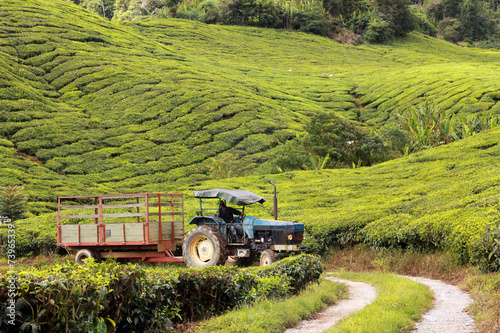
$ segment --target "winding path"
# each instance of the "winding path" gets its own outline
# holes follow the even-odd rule
[[[285,333],[315,333],[320,332],[334,325],[339,320],[361,309],[372,302],[376,297],[376,291],[374,287],[369,284],[360,282],[355,282],[333,277],[326,277],[326,279],[336,282],[341,282],[347,284],[349,288],[349,299],[343,300],[321,312],[314,315],[311,319],[302,321],[298,326],[286,330]]]
[[[441,281],[418,277],[405,277],[428,286],[434,294],[433,308],[424,314],[421,322],[417,323],[412,333],[471,333],[476,332],[474,321],[470,315],[465,312],[465,309],[473,302],[469,295],[456,287],[445,283]],[[326,279],[336,282],[346,283],[349,288],[349,299],[341,301],[321,312],[316,314],[310,319],[302,321],[298,326],[286,330],[285,333],[316,333],[327,329],[335,325],[338,320],[360,310],[364,307],[372,302],[376,297],[376,292],[374,287],[366,283],[357,282],[331,277],[326,277]]]
[[[422,321],[417,323],[412,333],[471,333],[476,332],[475,324],[473,319],[465,310],[473,301],[468,294],[456,287],[445,283],[441,281],[418,277],[405,277],[428,286],[434,294],[433,308],[423,315]]]

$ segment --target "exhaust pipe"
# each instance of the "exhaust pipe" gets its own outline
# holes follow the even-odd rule
[[[276,189],[276,185],[271,181],[268,182],[274,186],[274,196],[273,200],[274,208],[274,219],[277,220],[278,218],[278,209],[277,200]]]

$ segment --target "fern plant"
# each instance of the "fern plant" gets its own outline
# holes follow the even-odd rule
[[[304,164],[303,167],[306,170],[321,170],[325,168],[329,159],[329,154],[323,157],[315,155],[311,153],[310,152],[309,159],[310,164],[308,165]]]
[[[0,187],[0,216],[6,217],[12,221],[14,221],[21,218],[25,210],[28,198],[23,192],[25,187],[16,186],[12,186]]]
[[[410,133],[411,140],[410,145],[411,150],[416,151],[448,143],[453,141],[454,133],[454,128],[453,119],[447,115],[444,109],[443,110],[429,102],[425,102],[417,107],[410,107],[404,115],[397,114],[397,118],[404,129]]]

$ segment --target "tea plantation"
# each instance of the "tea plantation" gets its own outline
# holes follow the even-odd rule
[[[280,218],[305,222],[308,229],[310,248],[321,252],[330,246],[364,241],[374,246],[397,246],[413,248],[449,248],[464,262],[488,264],[488,252],[492,245],[483,240],[484,228],[498,215],[498,165],[500,131],[496,129],[456,143],[425,151],[368,168],[277,173],[269,162],[280,145],[302,134],[309,117],[317,112],[330,111],[368,127],[384,125],[392,112],[399,112],[428,100],[450,113],[473,114],[486,111],[500,114],[500,51],[462,48],[447,42],[416,33],[387,45],[343,45],[324,37],[285,30],[209,25],[197,22],[172,19],[119,23],[96,16],[71,3],[57,0],[1,0],[0,8],[0,186],[24,185],[30,198],[29,211],[34,214],[54,212],[57,195],[100,194],[152,191],[185,193],[187,214],[194,214],[196,205],[191,190],[214,187],[244,188],[265,195],[271,195],[270,179],[279,185]],[[55,251],[55,217],[49,214],[18,221],[25,231],[17,244],[27,254],[40,250]],[[225,152],[246,171],[247,177],[210,181],[210,169]],[[255,214],[273,215],[269,204]]]

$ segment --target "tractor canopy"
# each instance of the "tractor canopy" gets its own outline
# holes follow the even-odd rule
[[[203,198],[218,198],[226,201],[235,205],[240,206],[250,205],[256,203],[262,203],[266,201],[265,198],[251,192],[244,190],[237,190],[215,189],[210,190],[194,191],[194,197],[202,199]]]

